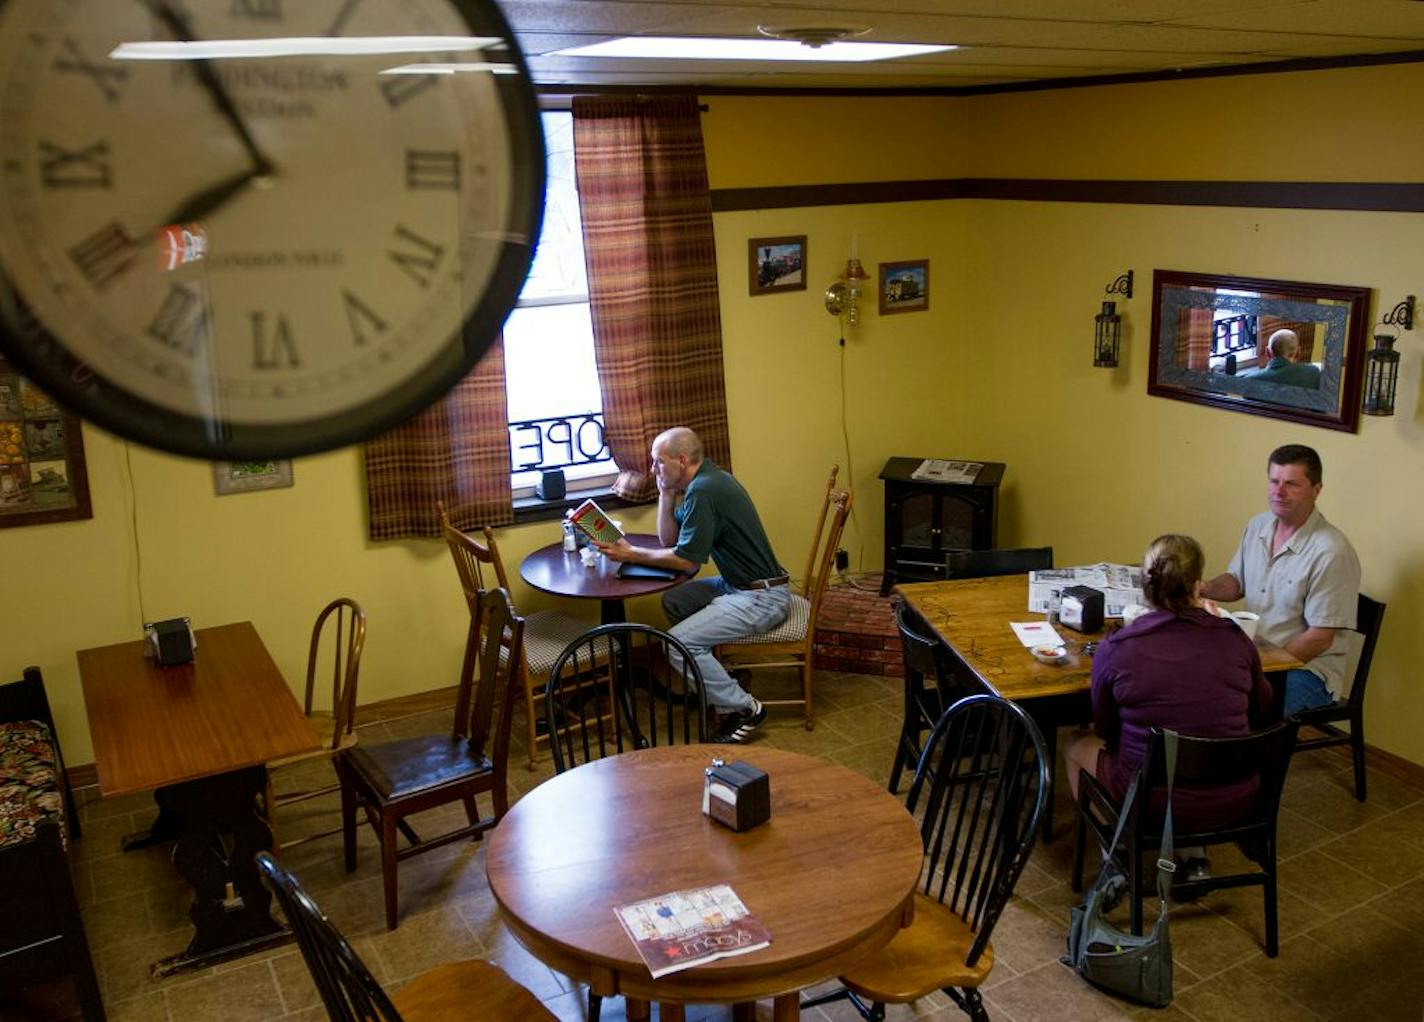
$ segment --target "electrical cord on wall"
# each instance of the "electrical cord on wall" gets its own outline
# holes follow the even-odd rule
[[[841,426],[845,456],[847,486],[855,478],[853,466],[847,416],[846,355],[846,343],[843,328],[839,340],[840,410]],[[866,577],[867,573],[863,572],[864,554],[864,540],[857,513],[856,505],[852,503],[850,518],[854,526],[857,537],[857,553],[856,562],[860,570],[854,573],[840,572],[841,579],[856,589],[874,589],[878,591],[878,582],[872,586],[861,585],[858,579]],[[844,320],[838,317],[838,321],[843,326]]]
[[[131,529],[135,559],[135,586],[140,618],[140,630],[148,618],[144,604],[142,585],[142,555],[138,524],[137,503],[137,494],[131,458],[131,444],[127,441],[123,441],[125,463],[127,476]]]

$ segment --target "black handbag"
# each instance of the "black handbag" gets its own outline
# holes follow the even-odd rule
[[[1168,923],[1168,895],[1176,866],[1173,860],[1172,791],[1177,755],[1177,732],[1163,729],[1166,760],[1167,797],[1157,868],[1158,916],[1150,932],[1141,936],[1119,930],[1103,918],[1115,900],[1115,887],[1120,889],[1123,880],[1112,859],[1145,771],[1136,770],[1124,797],[1111,844],[1104,859],[1103,868],[1081,905],[1072,909],[1068,939],[1068,952],[1063,961],[1094,986],[1146,1005],[1165,1008],[1173,997],[1172,953]]]

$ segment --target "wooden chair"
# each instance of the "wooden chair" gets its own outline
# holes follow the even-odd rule
[[[455,1018],[467,1022],[507,1022],[514,1019],[552,1022],[556,1018],[528,991],[493,963],[469,960],[438,966],[411,979],[396,993],[389,997],[353,949],[292,875],[286,872],[269,853],[262,852],[255,856],[260,876],[281,905],[330,1019],[340,1022],[444,1022]]]
[[[556,773],[588,761],[634,749],[673,744],[695,744],[711,738],[706,694],[695,659],[675,636],[640,623],[615,623],[591,629],[564,650],[551,672],[544,696],[544,705]]]
[[[803,707],[806,730],[813,730],[812,685],[816,620],[824,592],[834,565],[834,558],[853,499],[852,491],[834,488],[839,466],[833,466],[828,477],[825,497],[820,509],[805,571],[792,595],[790,612],[782,624],[767,632],[741,638],[717,647],[713,653],[728,670],[767,667],[799,667],[801,674],[801,697],[797,699],[761,700],[766,706],[799,705]]]
[[[915,895],[913,920],[884,947],[840,977],[846,988],[803,1003],[806,1007],[848,997],[865,1019],[884,1019],[886,1003],[910,1003],[940,988],[976,1022],[988,1020],[979,991],[995,963],[990,935],[1028,859],[1047,799],[1049,770],[1044,743],[1038,729],[1020,707],[994,696],[980,693],[958,701],[946,710],[932,730],[907,798],[907,808],[914,816],[924,800],[921,832],[926,854],[923,885]]]
[[[1232,738],[1199,738],[1180,735],[1174,784],[1178,787],[1213,787],[1259,775],[1258,793],[1252,809],[1240,819],[1212,829],[1190,831],[1176,825],[1173,844],[1178,848],[1235,842],[1260,869],[1244,873],[1220,875],[1173,885],[1173,891],[1191,895],[1218,889],[1254,885],[1263,886],[1266,955],[1274,958],[1278,952],[1276,826],[1281,794],[1298,726],[1292,719],[1253,734]],[[1129,883],[1132,932],[1143,933],[1143,888],[1155,878],[1155,853],[1161,837],[1161,816],[1150,811],[1153,789],[1165,785],[1163,735],[1154,727],[1146,761],[1140,768],[1147,783],[1141,783],[1127,822],[1122,848],[1111,849]],[[1088,770],[1079,774],[1079,812],[1071,881],[1073,891],[1081,891],[1087,832],[1091,828],[1101,848],[1111,843],[1120,807]],[[1143,856],[1152,852],[1152,869],[1143,869]]]
[[[0,782],[7,788],[0,828],[0,876],[7,878],[4,889],[5,907],[0,922],[0,989],[65,974],[72,978],[85,1022],[104,1022],[106,1016],[72,878],[66,840],[79,836],[79,822],[39,668],[28,667],[20,681],[0,686]]]
[[[588,622],[561,611],[547,610],[533,612],[525,618],[524,654],[517,668],[523,688],[527,728],[527,768],[533,771],[538,742],[547,740],[547,736],[538,734],[536,702],[542,699],[545,679],[562,650],[589,628]],[[470,611],[470,628],[467,639],[463,672],[471,670],[479,647],[476,606],[480,594],[489,589],[483,574],[484,565],[493,568],[495,586],[511,592],[491,527],[483,527],[484,544],[451,525],[443,503],[436,503],[444,537],[451,552]]]
[[[1300,726],[1316,729],[1323,736],[1296,740],[1296,752],[1346,744],[1351,745],[1356,799],[1363,802],[1366,798],[1366,776],[1363,710],[1366,684],[1386,605],[1362,594],[1358,596],[1356,630],[1364,637],[1351,689],[1347,699],[1302,711],[1293,716]],[[1336,724],[1348,722],[1348,732]]]
[[[586,632],[562,652],[550,674],[544,695],[544,706],[556,773],[623,751],[664,745],[701,743],[711,739],[709,712],[701,674],[691,653],[676,637],[647,625],[626,622],[599,626]],[[600,1022],[602,998],[589,989],[587,1022]]]
[[[310,639],[303,713],[309,718],[322,741],[321,749],[269,763],[264,800],[265,816],[273,834],[274,847],[285,848],[341,832],[339,826],[285,841],[277,841],[277,812],[280,808],[339,792],[340,785],[333,771],[332,783],[298,791],[274,794],[273,773],[304,763],[334,759],[339,751],[356,745],[355,718],[360,664],[365,642],[366,622],[364,611],[354,600],[342,597],[330,602],[318,615]],[[324,638],[330,635],[331,711],[314,709],[316,685]]]
[[[945,705],[966,692],[959,692],[947,664],[945,647],[936,639],[920,633],[913,622],[917,616],[897,598],[895,616],[901,640],[904,669],[904,705],[902,725],[888,786],[889,793],[896,794],[903,769],[908,765],[912,771],[917,767],[922,754],[921,733],[932,729],[942,713]]]
[[[425,735],[374,744],[361,744],[338,752],[336,763],[341,785],[344,853],[347,871],[355,870],[357,809],[363,809],[381,845],[387,927],[397,928],[397,861],[467,837],[478,839],[502,818],[508,807],[506,767],[514,702],[519,698],[518,664],[522,655],[523,620],[515,616],[506,593],[501,588],[483,595],[476,605],[476,632],[483,621],[485,638],[479,662],[479,683],[475,686],[472,671],[463,672],[457,694],[453,733]],[[467,824],[438,837],[423,841],[411,827],[405,817],[453,802],[463,802]],[[475,799],[479,793],[490,793],[494,813],[481,818]],[[408,839],[411,847],[397,848],[397,830]]]
[[[946,556],[947,571],[946,577],[950,579],[964,579],[1022,574],[1032,571],[1053,568],[1053,547],[1048,547],[950,551]]]

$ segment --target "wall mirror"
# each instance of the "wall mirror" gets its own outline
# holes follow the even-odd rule
[[[1154,271],[1152,339],[1148,394],[1352,432],[1358,428],[1369,293],[1366,288],[1163,270]]]

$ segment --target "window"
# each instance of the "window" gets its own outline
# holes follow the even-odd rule
[[[575,182],[572,113],[565,111],[547,111],[542,114],[547,156],[547,184],[544,222],[534,262],[519,299],[504,326],[505,366],[514,497],[529,496],[541,470],[560,468],[582,488],[610,479],[615,469],[604,441],[601,395],[595,365],[579,203]]]

